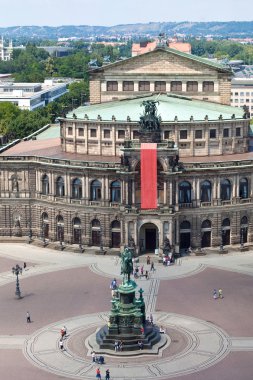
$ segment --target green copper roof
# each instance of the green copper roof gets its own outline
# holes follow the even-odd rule
[[[100,116],[102,121],[112,121],[113,117],[119,122],[121,121],[126,122],[129,117],[132,122],[137,122],[144,111],[144,107],[141,107],[143,100],[157,100],[160,102],[157,106],[158,113],[161,117],[163,122],[173,122],[177,116],[178,121],[184,122],[189,121],[192,116],[195,121],[203,121],[207,115],[209,120],[218,120],[221,114],[223,119],[231,119],[233,114],[237,120],[243,118],[244,111],[240,108],[233,107],[204,101],[193,100],[189,98],[175,96],[171,95],[153,95],[149,96],[110,102],[80,107],[68,113],[67,118],[73,119],[73,113],[76,115],[77,119],[83,119],[87,118],[92,121],[97,120]]]

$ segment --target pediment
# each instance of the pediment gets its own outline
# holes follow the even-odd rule
[[[118,74],[122,73],[127,74],[137,74],[141,73],[142,75],[149,74],[181,74],[199,74],[216,73],[221,70],[218,68],[214,67],[210,64],[198,61],[198,57],[193,56],[190,54],[180,54],[174,50],[157,49],[151,52],[127,59],[127,60],[115,63],[103,68],[104,74]]]

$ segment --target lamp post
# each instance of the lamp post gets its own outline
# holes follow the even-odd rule
[[[241,227],[240,232],[240,245],[242,249],[244,246],[244,229],[245,228]]]
[[[28,222],[28,243],[29,245],[32,241],[32,230],[31,223],[31,219],[29,219]]]
[[[63,239],[63,227],[61,226],[59,230],[59,239],[60,249],[62,252],[64,248]]]
[[[80,227],[79,241],[79,245],[80,253],[83,253],[82,236],[82,230]]]
[[[42,224],[42,236],[43,246],[46,247],[45,231],[46,227],[46,223],[44,221]]]
[[[19,300],[21,297],[21,293],[19,285],[19,279],[18,277],[21,273],[22,275],[22,269],[17,263],[16,266],[12,268],[12,272],[15,276],[16,274],[16,289],[15,294]]]
[[[222,228],[221,227],[220,234],[221,242],[220,247],[220,251],[223,251],[224,249],[224,244],[223,240],[224,236],[224,232]]]
[[[104,254],[103,241],[102,237],[103,231],[102,226],[100,226],[100,253],[103,254]]]

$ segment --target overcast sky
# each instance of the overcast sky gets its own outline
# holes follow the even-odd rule
[[[253,21],[253,0],[166,0],[0,0],[0,27],[23,25],[49,25],[53,26],[62,25],[113,25],[142,22],[143,23],[155,21],[163,22],[174,21]]]

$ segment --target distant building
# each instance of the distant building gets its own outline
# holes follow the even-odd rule
[[[0,40],[0,61],[8,61],[12,59],[13,48],[12,41],[12,40],[9,41],[9,45],[7,46],[4,45],[4,41],[3,36]]]
[[[231,84],[231,105],[235,107],[243,107],[246,105],[248,108],[251,118],[253,117],[253,76],[250,78],[233,78]]]
[[[149,52],[153,51],[159,44],[159,40],[156,40],[152,42],[145,41],[138,43],[133,43],[132,48],[132,57]],[[182,52],[191,54],[191,44],[189,43],[182,42],[175,40],[171,41],[167,41],[167,47],[177,50]]]
[[[0,82],[4,82],[9,81],[7,82],[13,81],[12,74],[0,74]]]
[[[0,82],[0,102],[10,102],[18,106],[20,109],[33,110],[37,108],[41,108],[63,95],[67,92],[66,83],[56,83],[53,79],[48,79],[41,83],[12,83]]]

